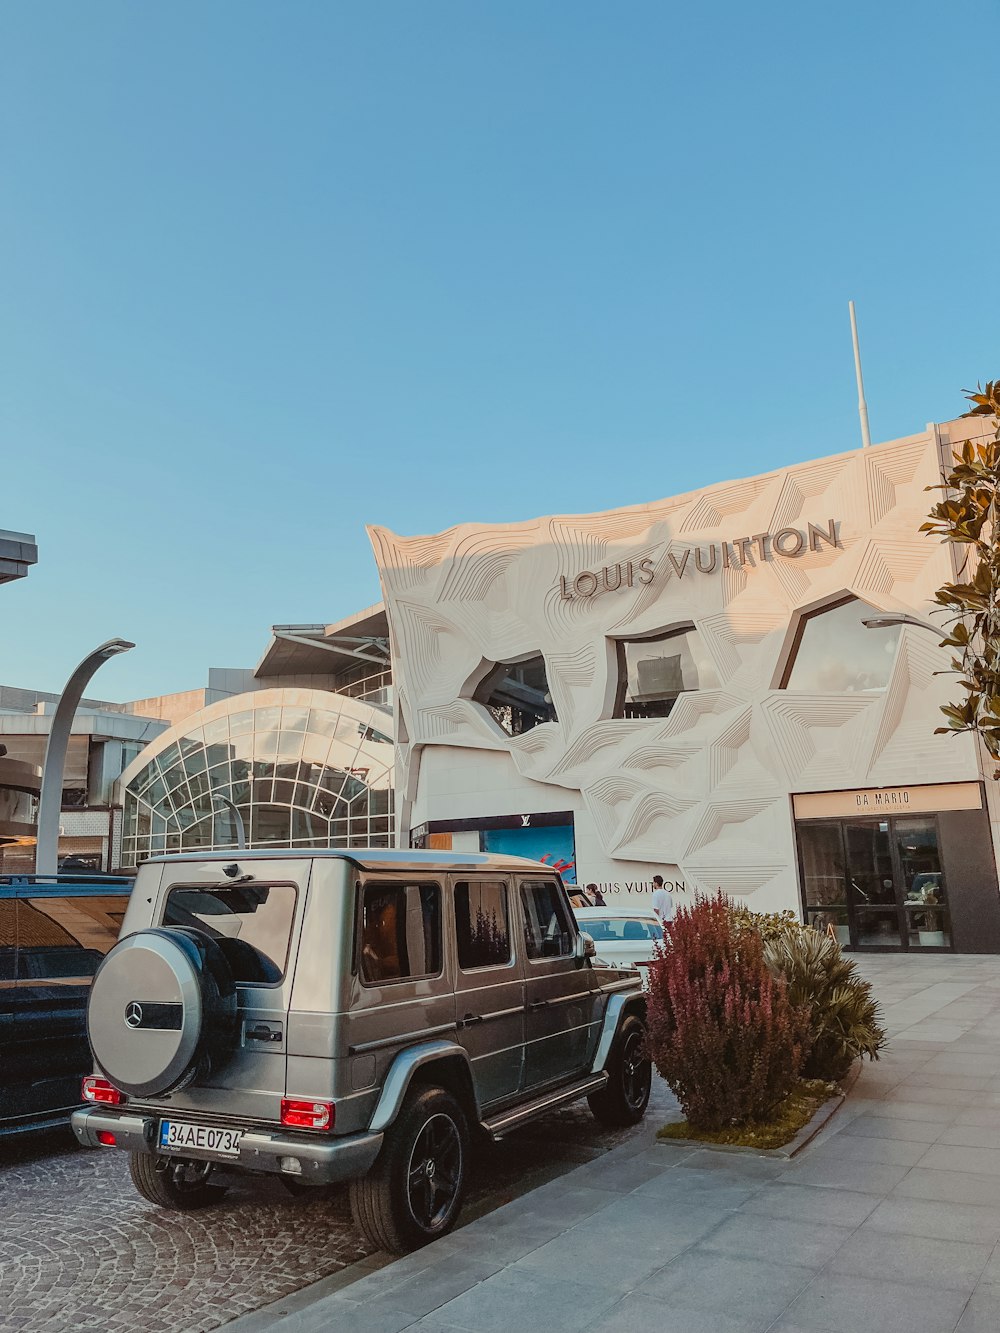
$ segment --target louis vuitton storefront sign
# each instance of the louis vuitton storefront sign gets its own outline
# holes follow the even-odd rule
[[[763,533],[695,546],[671,548],[659,562],[652,557],[623,561],[596,571],[584,570],[573,576],[559,575],[559,591],[562,599],[589,598],[597,594],[647,585],[676,576],[680,580],[687,575],[710,574],[731,568],[746,569],[776,558],[795,559],[810,551],[819,551],[824,545],[842,549],[839,519],[827,519],[825,527],[809,522],[805,529],[788,527],[773,533]]]

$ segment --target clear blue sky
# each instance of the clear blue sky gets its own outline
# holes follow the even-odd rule
[[[873,438],[890,439],[959,413],[963,386],[1000,373],[995,285],[997,254],[996,91],[988,54],[997,45],[997,6],[990,2],[681,4],[579,0],[116,2],[7,3],[0,13],[0,390],[1,526],[37,533],[41,561],[23,583],[0,588],[0,682],[55,690],[85,651],[110,634],[136,639],[137,650],[103,668],[93,692],[120,699],[202,685],[208,666],[255,663],[275,622],[334,620],[379,597],[364,522],[408,532],[639,502],[855,446],[859,437],[846,300],[858,301]]]

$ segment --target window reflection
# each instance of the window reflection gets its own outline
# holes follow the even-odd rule
[[[370,984],[397,981],[440,973],[442,960],[440,905],[441,893],[438,884],[419,885],[383,885],[366,887],[362,894],[360,954],[362,977]]]
[[[476,701],[484,705],[501,728],[511,736],[520,735],[540,724],[557,720],[556,710],[549,688],[544,657],[539,655],[516,663],[497,663],[477,687],[474,696]]]
[[[511,950],[507,906],[507,885],[501,881],[476,881],[455,884],[454,896],[456,936],[459,964],[463,971],[506,964],[511,960]]]
[[[619,641],[619,700],[615,715],[630,718],[667,717],[682,692],[720,688],[718,673],[697,630],[690,628],[652,639]]]
[[[900,633],[899,625],[867,629],[862,621],[879,616],[878,610],[856,597],[816,613],[804,620],[785,688],[797,691],[820,693],[871,693],[884,691],[889,681]]]

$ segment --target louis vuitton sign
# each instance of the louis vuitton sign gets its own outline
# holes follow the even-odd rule
[[[784,528],[774,533],[763,533],[700,545],[669,549],[659,563],[651,557],[624,561],[596,570],[584,570],[574,576],[560,575],[559,585],[560,596],[565,600],[589,598],[601,593],[648,585],[661,580],[709,575],[730,568],[747,569],[776,559],[795,559],[810,551],[819,551],[824,546],[842,549],[839,520],[827,519],[825,527],[809,522],[805,528]]]

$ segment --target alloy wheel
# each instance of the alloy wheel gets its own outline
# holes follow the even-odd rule
[[[461,1136],[451,1116],[439,1113],[430,1117],[417,1134],[407,1167],[407,1204],[412,1217],[424,1232],[431,1232],[443,1225],[450,1215],[461,1185],[463,1169]]]
[[[634,1030],[627,1038],[622,1053],[622,1090],[627,1103],[634,1111],[643,1108],[648,1098],[651,1086],[651,1066],[643,1051],[644,1034]]]

